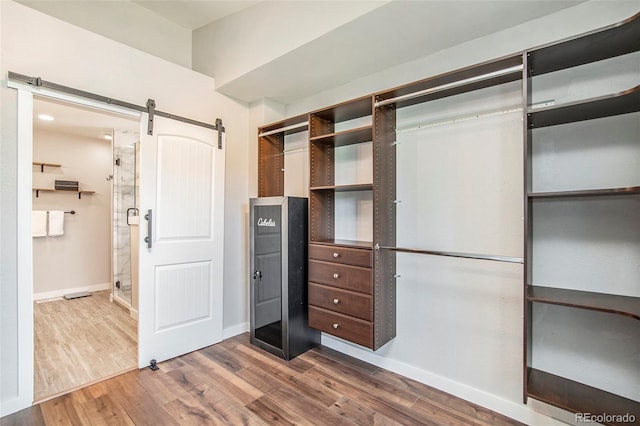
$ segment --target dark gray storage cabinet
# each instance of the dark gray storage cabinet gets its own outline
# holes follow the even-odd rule
[[[250,339],[252,344],[287,360],[291,359],[320,344],[320,331],[308,328],[307,280],[308,206],[306,198],[290,197],[263,197],[250,200],[250,268],[251,273],[250,310]]]

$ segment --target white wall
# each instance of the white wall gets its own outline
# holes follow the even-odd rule
[[[215,92],[213,79],[50,17],[11,1],[1,1],[0,6],[0,24],[2,89],[1,180],[1,224],[0,249],[2,253],[1,265],[0,302],[0,416],[29,405],[32,397],[32,377],[19,377],[19,359],[32,359],[28,344],[21,346],[29,337],[19,340],[18,329],[30,315],[29,311],[19,311],[18,298],[22,276],[18,276],[17,263],[25,260],[17,255],[22,245],[17,239],[17,139],[17,92],[7,87],[6,78],[8,71],[39,76],[46,80],[119,99],[143,106],[148,98],[155,99],[158,109],[209,123],[220,117],[226,128],[226,156],[225,253],[225,270],[224,301],[233,307],[246,296],[246,271],[242,267],[246,250],[243,244],[246,226],[243,216],[248,204],[247,179],[248,108]],[[247,322],[246,310],[224,309],[224,326]]]
[[[404,276],[398,280],[397,303],[397,338],[375,353],[325,335],[322,343],[363,360],[388,368],[515,418],[528,424],[551,424],[555,422],[550,416],[572,423],[575,416],[561,410],[532,401],[527,405],[522,404],[522,289],[523,271],[520,265],[485,265],[463,260],[414,259],[411,255],[399,255],[398,272]],[[489,60],[612,24],[628,18],[640,10],[638,2],[624,1],[593,1],[484,37],[451,48],[291,103],[286,108],[286,116],[293,116],[347,100],[484,61]],[[522,214],[521,195],[515,194],[501,211],[510,229],[517,228]],[[504,255],[521,256],[522,234],[521,230],[509,232],[497,247],[505,249]],[[519,162],[516,167],[507,167],[504,181],[522,183],[522,166]],[[417,225],[413,223],[398,223],[399,234],[414,235],[405,227]],[[465,247],[458,246],[439,248],[465,252]],[[519,133],[511,142],[522,145],[522,139]],[[521,155],[510,156],[513,161],[520,161]]]
[[[347,100],[387,89],[467,66],[519,52],[523,50],[549,43],[606,26],[628,18],[639,11],[638,1],[634,0],[592,0],[588,2],[487,36],[472,40],[427,56],[354,80],[349,83],[289,103],[286,108],[286,116],[293,116]]]
[[[191,51],[192,31],[177,24],[155,13],[149,13],[148,9],[131,1],[62,1],[20,0],[19,2],[49,15],[63,19],[70,23],[84,28],[137,49],[186,67],[191,67]]]
[[[111,280],[111,199],[110,182],[105,179],[112,171],[112,154],[110,141],[89,138],[43,130],[34,130],[33,158],[40,161],[62,164],[60,168],[46,167],[42,173],[39,166],[33,166],[33,187],[53,188],[56,180],[74,180],[79,182],[80,188],[95,191],[95,194],[84,194],[80,200],[77,193],[53,192],[40,192],[39,197],[33,193],[33,210],[75,210],[75,215],[65,214],[64,236],[58,237],[41,237],[33,239],[33,265],[34,299],[56,297],[88,287],[108,287]]]
[[[329,5],[323,1],[285,2],[286,8],[281,1],[266,1],[219,20],[195,30],[193,34],[193,69],[216,77],[217,88],[223,86],[234,79],[277,58],[290,51],[360,16],[385,4],[388,0],[370,1],[347,1],[333,2]]]

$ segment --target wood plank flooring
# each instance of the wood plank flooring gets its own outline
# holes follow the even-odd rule
[[[136,370],[48,401],[1,419],[0,425],[61,425],[106,424],[129,425],[368,425],[458,425],[495,426],[520,424],[510,419],[402,376],[363,362],[325,347],[318,347],[288,362],[250,345],[247,333],[220,343],[159,364],[160,371]]]
[[[64,299],[34,304],[35,395],[33,400],[38,401],[51,396],[128,371],[137,367],[137,322],[121,307],[109,301],[109,291],[92,292],[92,296],[69,300]]]

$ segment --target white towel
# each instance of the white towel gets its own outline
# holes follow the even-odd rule
[[[32,211],[32,237],[45,237],[47,234],[47,211]]]
[[[51,237],[56,237],[64,235],[64,211],[49,211],[49,224],[48,235]]]

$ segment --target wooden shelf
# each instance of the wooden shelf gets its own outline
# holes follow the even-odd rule
[[[543,192],[536,192],[528,193],[527,195],[530,199],[555,198],[564,198],[587,197],[614,196],[620,196],[640,194],[640,186],[633,187],[599,189],[587,190],[565,191]]]
[[[610,313],[626,316],[640,321],[640,298],[634,297],[582,291],[557,288],[536,286],[527,286],[527,299],[531,302],[551,304]]]
[[[528,53],[529,76],[533,76],[561,70],[634,52],[638,50],[637,44],[640,37],[640,13],[621,23],[615,24],[607,29],[588,34],[534,50]]]
[[[321,143],[331,145],[338,147],[372,141],[373,137],[373,129],[371,125],[366,126],[339,132],[332,133],[313,137],[310,138],[310,142],[317,143]]]
[[[39,162],[34,161],[33,163],[32,161],[32,165],[37,166],[41,167],[40,168],[41,173],[45,172],[44,171],[44,168],[47,167],[59,168],[63,165],[55,163]]]
[[[593,415],[604,414],[618,414],[622,415],[626,413],[635,414],[640,413],[640,403],[596,388],[529,367],[527,376],[528,388],[527,396],[575,413],[589,413]],[[604,423],[608,424],[618,424],[616,423]]]
[[[277,131],[293,126],[297,127],[287,130],[283,130],[279,133],[286,135],[294,134],[308,130],[308,124],[302,124],[308,121],[308,114],[305,114],[297,116],[288,118],[277,122],[271,123],[267,125],[259,127],[258,132],[259,134]]]
[[[53,188],[32,188],[32,190],[36,192],[36,198],[38,198],[40,192],[52,192],[67,193],[71,193],[78,194],[78,198],[80,199],[82,198],[82,194],[90,195],[95,194],[96,191],[88,190],[73,191],[65,190],[57,190]]]
[[[640,111],[640,85],[622,92],[569,103],[542,108],[528,110],[528,128],[532,129],[564,124],[607,117],[636,112]]]
[[[331,246],[337,246],[353,248],[358,248],[373,249],[373,241],[364,241],[346,240],[334,239],[332,240],[309,240],[310,244],[317,244]]]
[[[394,88],[376,95],[376,102],[383,101],[420,92],[456,82],[517,66],[522,64],[522,55],[511,56],[475,65]],[[447,89],[400,101],[394,103],[396,109],[461,94],[522,79],[523,75],[522,69],[510,73]]]
[[[353,184],[351,185],[338,185],[322,186],[310,187],[310,191],[329,191],[341,192],[364,191],[369,191],[373,190],[373,184]]]
[[[372,114],[373,106],[373,99],[371,96],[368,96],[352,100],[324,109],[311,112],[310,114],[335,123],[340,122],[347,121],[352,119],[364,117]]]

